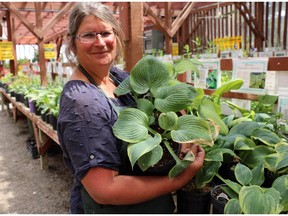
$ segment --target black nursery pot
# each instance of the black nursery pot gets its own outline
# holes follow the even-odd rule
[[[36,115],[40,116],[41,114],[41,109],[42,111],[41,107],[36,105],[35,108],[36,106],[35,113]]]
[[[195,192],[179,190],[177,192],[177,213],[180,214],[209,214],[210,212],[211,202],[211,198],[210,191],[206,192]]]
[[[48,113],[48,111],[47,111],[43,113],[41,111],[41,119],[45,122],[46,122],[46,118],[48,117],[46,117]]]
[[[171,168],[175,166],[176,162],[165,146],[166,145],[162,143],[160,144],[163,148],[163,155],[161,159],[158,163],[153,166],[148,168],[145,172],[146,175],[155,176],[153,175],[160,176],[158,175],[163,176],[168,175],[168,174],[171,169]],[[173,141],[170,145],[171,147],[174,151],[176,155],[179,155],[180,151],[180,146],[178,143],[174,142]]]
[[[21,100],[21,94],[17,93],[15,93],[15,98],[16,102],[20,102]]]
[[[211,202],[213,207],[212,208],[213,214],[224,214],[224,210],[225,206],[228,201],[228,197],[223,190],[222,187],[228,187],[227,185],[223,184],[222,184],[214,187],[211,191]]]
[[[49,116],[49,124],[52,126],[53,130],[57,130],[57,117],[55,115],[51,114]]]

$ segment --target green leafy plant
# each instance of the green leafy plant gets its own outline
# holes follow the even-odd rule
[[[128,143],[127,153],[133,168],[136,163],[144,172],[150,167],[154,166],[161,160],[164,150],[168,151],[176,163],[170,170],[168,175],[172,177],[177,175],[193,161],[194,157],[190,152],[181,161],[171,146],[173,142],[178,144],[189,143],[197,143],[203,145],[213,145],[219,130],[215,123],[211,120],[195,115],[189,111],[195,98],[197,97],[198,92],[190,85],[180,82],[176,79],[177,75],[189,70],[193,70],[197,67],[190,61],[185,59],[169,66],[161,62],[152,56],[144,56],[134,67],[131,72],[129,77],[120,84],[115,91],[115,94],[122,95],[129,92],[133,94],[137,105],[135,108],[128,108],[121,111],[117,120],[113,127],[113,131],[116,137]]]
[[[267,188],[261,187],[265,179],[264,174],[264,168],[262,164],[260,164],[256,167],[252,169],[240,163],[239,162],[236,166],[234,171],[237,182],[232,181],[228,179],[224,179],[217,174],[217,176],[230,188],[223,188],[224,191],[229,195],[230,199],[225,206],[224,213],[229,214],[242,214],[240,213],[249,214],[278,214],[282,212],[284,208],[283,206],[282,197],[287,203],[287,198],[286,197],[288,193],[287,187],[285,181],[287,181],[287,175],[282,177],[278,179],[273,183],[272,187]],[[286,212],[287,210],[287,204],[286,205]]]
[[[265,107],[264,110],[261,104],[271,103],[275,103],[275,97],[263,96],[257,103],[258,106],[254,106],[252,110],[246,110],[229,102],[230,108],[239,110],[243,117],[237,117],[234,115],[225,116],[223,119],[229,130],[228,134],[223,136],[219,136],[215,145],[220,144],[222,148],[231,149],[237,155],[237,159],[229,169],[234,171],[234,177],[228,178],[224,178],[218,173],[215,175],[220,179],[230,188],[222,188],[230,198],[225,207],[224,213],[235,214],[278,214],[283,212],[287,212],[288,208],[287,196],[288,192],[287,183],[288,159],[288,143],[287,138],[283,135],[283,131],[277,124],[277,113],[271,113]]]
[[[191,41],[195,44],[196,48],[194,49],[196,53],[196,56],[199,60],[200,56],[200,52],[201,53],[203,48],[202,43],[202,39],[201,39],[198,37],[196,37],[196,39]]]
[[[221,137],[225,136],[229,133],[229,129],[224,120],[222,120],[221,103],[221,98],[223,94],[232,90],[239,89],[243,84],[243,79],[236,79],[228,82],[223,85],[214,91],[216,92],[209,96],[205,96],[203,89],[197,89],[198,93],[197,97],[193,102],[191,107],[189,111],[198,115],[205,119],[209,119],[213,121],[219,128],[219,135],[215,141],[213,146],[204,146],[206,154],[204,164],[200,171],[197,174],[182,190],[190,191],[199,192],[205,190],[213,180],[218,171],[225,161],[224,157],[228,155],[233,160],[239,160],[239,156],[231,149],[226,147],[221,139]]]

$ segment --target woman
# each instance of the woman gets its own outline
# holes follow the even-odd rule
[[[127,77],[128,73],[121,71],[113,66],[114,61],[121,56],[123,48],[123,34],[114,16],[105,5],[95,2],[88,3],[78,3],[71,12],[69,20],[69,42],[67,48],[68,59],[75,60],[76,68],[69,81],[65,85],[61,97],[58,124],[58,135],[63,151],[64,161],[75,177],[75,183],[71,191],[71,213],[173,213],[174,205],[171,193],[185,185],[197,172],[202,167],[205,154],[202,148],[198,146],[192,146],[190,150],[195,154],[196,158],[194,162],[178,176],[170,179],[166,176],[155,176],[135,175],[125,161],[127,157],[124,145],[113,135],[112,127],[117,118],[117,109],[134,105],[134,99],[128,94],[118,98],[113,92],[117,85]]]

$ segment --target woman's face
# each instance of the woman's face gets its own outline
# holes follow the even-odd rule
[[[79,63],[86,69],[95,70],[95,68],[104,67],[110,67],[111,63],[115,60],[116,54],[116,37],[113,31],[112,26],[95,17],[96,16],[89,15],[84,18],[79,27],[77,34],[80,38],[76,36],[75,43],[76,47],[75,54],[77,55]],[[93,37],[94,32],[102,34],[96,34],[96,40],[93,42],[89,42],[90,40],[87,41],[86,38]]]

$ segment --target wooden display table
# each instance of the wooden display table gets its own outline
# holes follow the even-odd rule
[[[15,98],[10,96],[10,94],[7,94],[4,90],[0,88],[1,95],[2,99],[2,108],[3,106],[3,102],[7,103],[7,99],[13,106],[12,110],[13,118],[16,123],[17,120],[18,112],[20,112],[24,115],[32,122],[34,133],[35,138],[39,154],[40,154],[40,163],[41,169],[48,169],[48,158],[47,151],[51,145],[52,145],[53,141],[59,145],[58,134],[57,136],[57,131],[53,130],[52,126],[43,121],[40,116],[35,115],[34,113],[30,112],[30,109],[20,102],[16,102]]]

